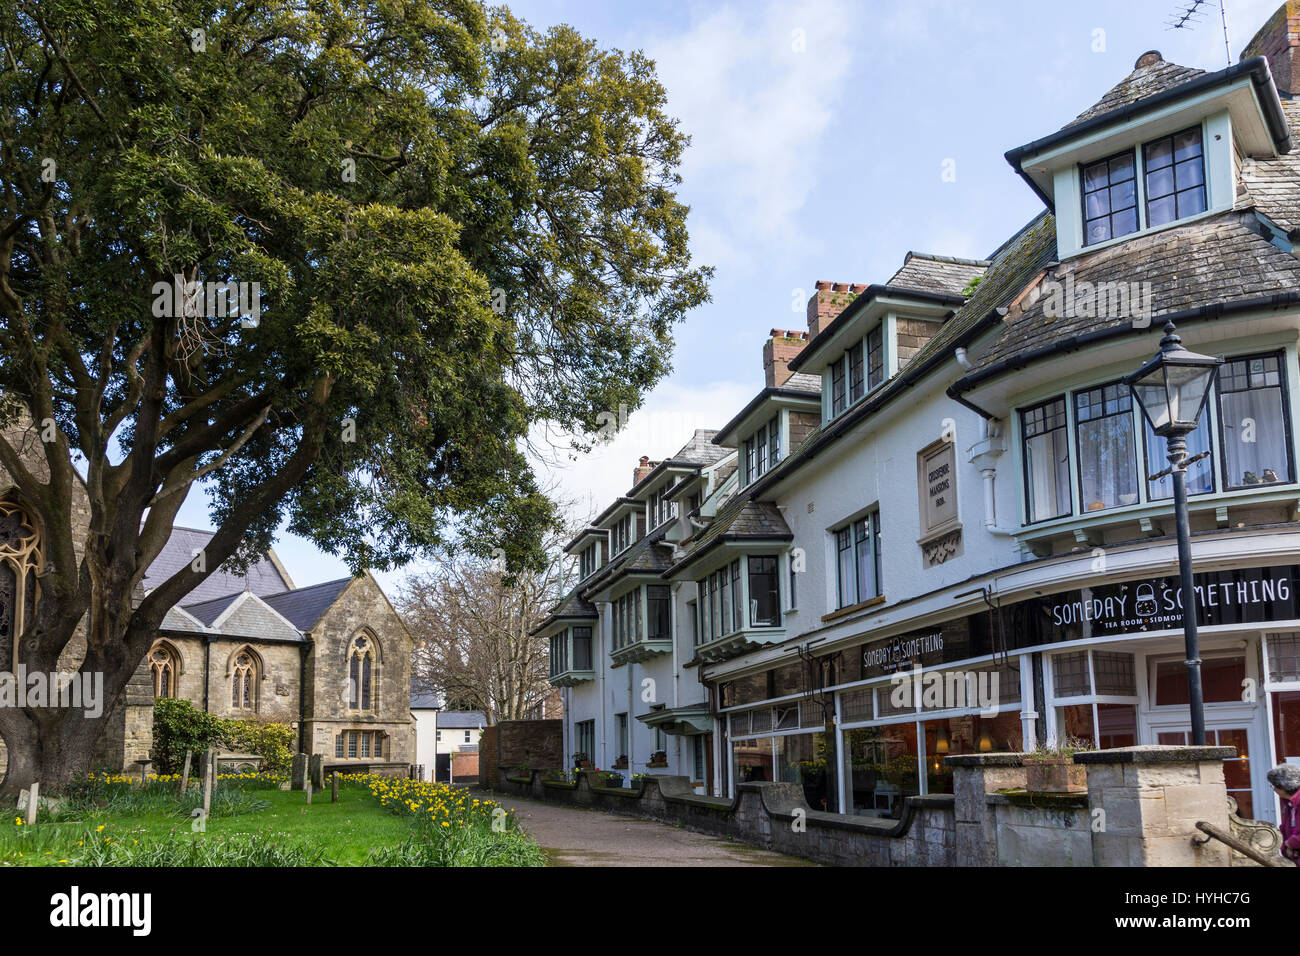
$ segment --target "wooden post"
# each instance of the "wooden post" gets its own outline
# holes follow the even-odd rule
[[[179,793],[183,799],[187,789],[191,767],[192,751],[188,748],[185,753],[182,776]]]
[[[331,803],[338,803],[339,782],[338,777],[338,771],[331,772]]]
[[[305,784],[306,803],[309,807],[312,803],[313,786],[310,779],[308,779]]]
[[[33,782],[28,793],[28,800],[26,812],[26,824],[30,826],[35,824],[37,820],[39,804],[39,782]]]
[[[205,754],[205,771],[202,808],[203,812],[202,817],[206,824],[209,815],[212,789],[215,775],[216,767],[215,751],[209,747]]]

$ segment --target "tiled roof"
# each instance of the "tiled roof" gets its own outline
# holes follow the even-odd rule
[[[437,709],[441,707],[442,701],[436,694],[417,692],[413,690],[410,696],[410,709],[417,710]]]
[[[1184,83],[1207,72],[1200,69],[1185,67],[1160,59],[1148,66],[1135,68],[1128,76],[1104,95],[1098,102],[1091,106],[1065,127],[1066,129]]]
[[[1288,231],[1300,227],[1300,149],[1273,159],[1257,159],[1245,158],[1242,163],[1241,174],[1245,195],[1238,198],[1238,207],[1253,205],[1280,227]],[[1282,100],[1283,111],[1294,136],[1300,133],[1300,100]]]
[[[275,594],[287,591],[290,586],[268,556],[263,556],[244,573],[232,572],[224,566],[211,574],[187,596],[186,600],[197,603],[247,590],[259,595]],[[193,561],[196,554],[204,549],[213,536],[214,532],[178,527],[173,531],[163,549],[147,570],[142,583],[146,590],[156,588],[179,570]]]
[[[904,288],[917,291],[961,295],[974,277],[983,275],[989,264],[987,260],[975,260],[908,252],[903,265],[886,284],[892,287]]]
[[[1231,211],[1222,215],[1165,230],[1074,258],[1063,267],[1055,269],[1052,277],[1061,282],[1071,273],[1081,295],[1084,282],[1151,283],[1152,323],[1164,314],[1206,305],[1300,290],[1300,261],[1277,248],[1249,226],[1251,214]],[[1133,316],[1069,317],[1069,313],[1090,310],[1065,307],[1066,317],[1045,315],[1049,297],[1042,294],[1032,303],[1027,296],[1023,314],[1009,314],[998,337],[975,361],[975,372],[1074,335],[1129,323]]]
[[[292,623],[300,631],[307,632],[332,605],[345,588],[354,579],[348,577],[280,594],[263,597],[264,601]]]

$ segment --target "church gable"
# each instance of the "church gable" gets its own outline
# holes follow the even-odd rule
[[[218,633],[256,640],[302,642],[302,635],[289,621],[265,602],[252,593],[246,592],[239,596],[211,623],[211,628]]]

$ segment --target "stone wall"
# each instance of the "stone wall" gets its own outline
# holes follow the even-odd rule
[[[514,768],[522,766],[545,769],[560,769],[566,767],[567,762],[563,753],[562,720],[527,720],[523,721],[504,721],[498,724],[497,754],[497,767]],[[480,740],[480,754],[483,745]]]
[[[1077,754],[1076,761],[1087,768],[1087,792],[1056,794],[1028,793],[1021,754],[978,754],[946,757],[953,770],[954,794],[905,798],[902,818],[897,821],[819,812],[807,806],[800,785],[783,783],[741,783],[733,800],[696,795],[687,777],[650,775],[638,789],[605,786],[602,772],[581,771],[571,783],[534,769],[521,776],[502,758],[495,786],[523,796],[649,818],[829,864],[872,866],[1220,866],[1251,864],[1246,857],[1230,853],[1223,843],[1205,838],[1196,824],[1208,823],[1226,833],[1232,832],[1221,762],[1236,752],[1226,747],[1134,747]],[[1251,828],[1268,830],[1268,824],[1252,823]]]
[[[479,782],[481,786],[490,789],[495,789],[499,787],[499,780],[503,779],[499,773],[500,764],[499,755],[499,725],[491,725],[483,728],[479,738],[479,761],[480,773]],[[434,772],[433,767],[426,768],[431,780]]]

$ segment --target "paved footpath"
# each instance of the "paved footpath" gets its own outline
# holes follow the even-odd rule
[[[653,821],[618,815],[609,812],[549,804],[524,798],[494,794],[491,799],[516,812],[520,825],[545,851],[554,866],[815,866],[812,862],[779,854]]]

